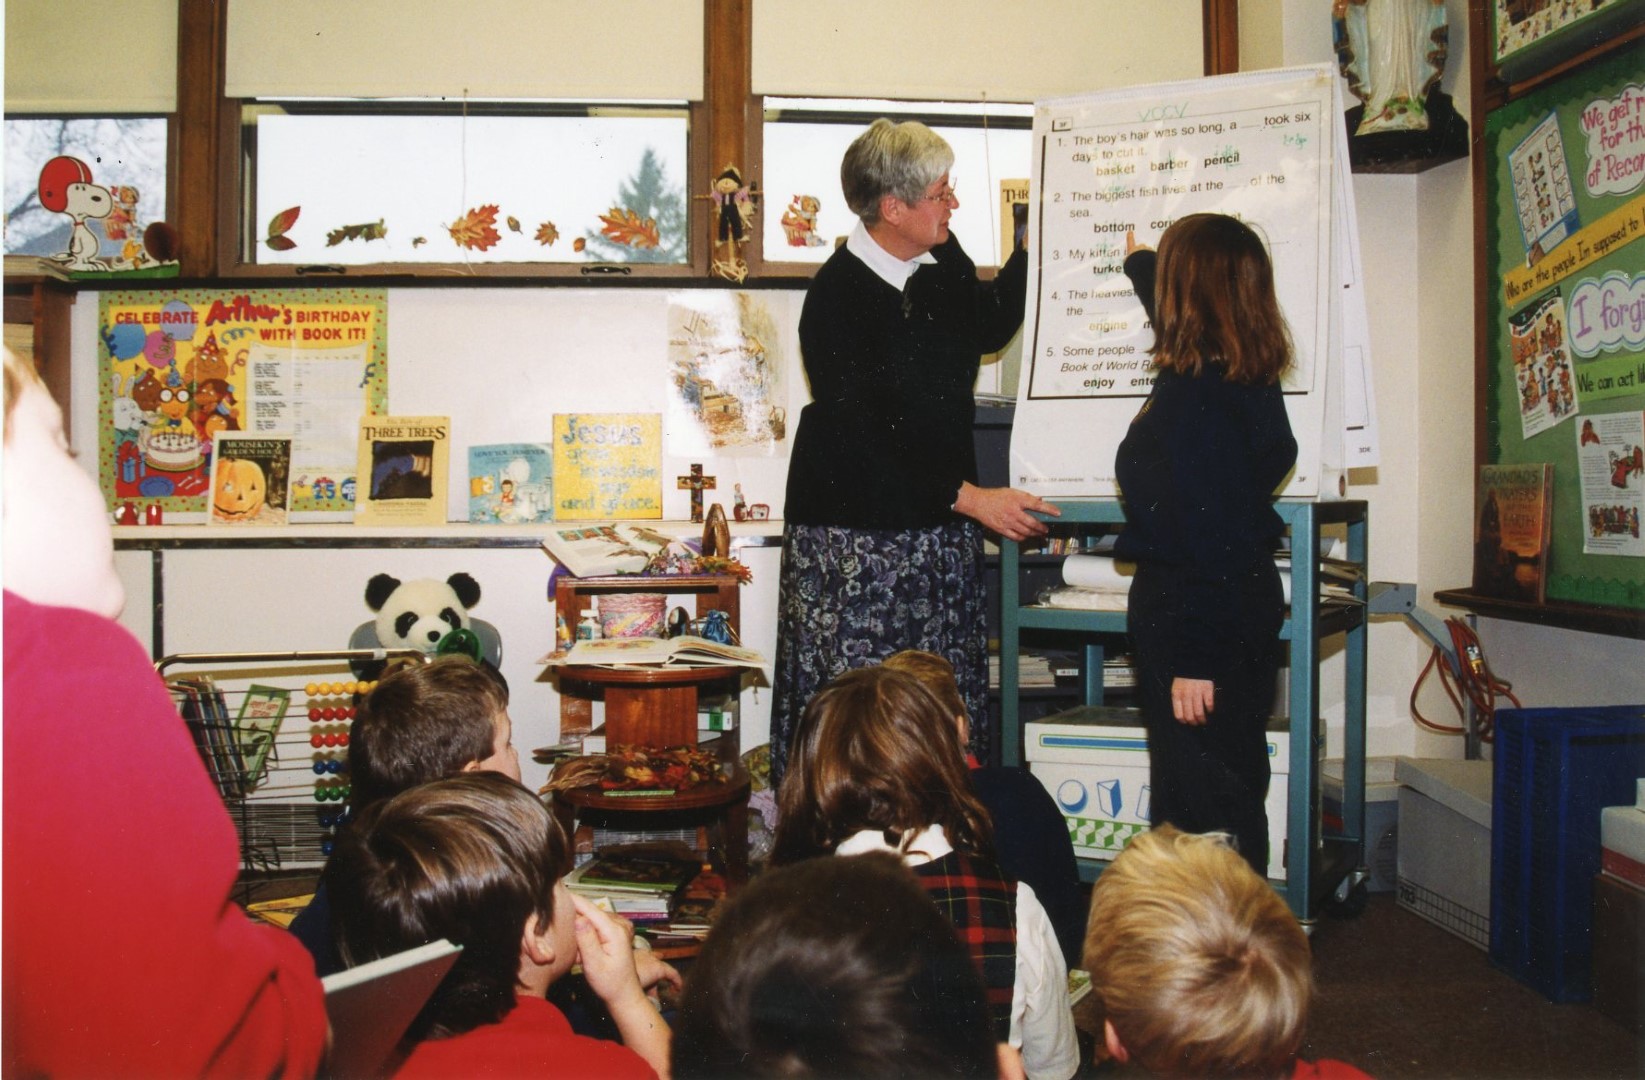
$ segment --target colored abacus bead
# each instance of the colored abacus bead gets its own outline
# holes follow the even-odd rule
[[[305,694],[311,697],[316,696],[318,692],[318,684],[314,682],[310,682],[305,685]]]
[[[310,707],[307,712],[308,718],[311,722],[319,722],[323,716],[322,710],[318,707]]]
[[[310,738],[311,747],[320,748],[324,746],[324,736],[316,731]]]

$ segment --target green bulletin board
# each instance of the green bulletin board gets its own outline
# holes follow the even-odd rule
[[[1645,611],[1645,544],[1628,518],[1645,498],[1645,472],[1627,468],[1633,416],[1645,412],[1645,81],[1633,50],[1621,49],[1489,112],[1485,125],[1485,228],[1488,277],[1485,464],[1551,463],[1554,467],[1553,520],[1547,582],[1547,599]],[[1612,469],[1596,487],[1596,429],[1608,438],[1619,435]]]

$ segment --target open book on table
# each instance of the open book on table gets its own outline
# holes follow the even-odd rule
[[[541,542],[545,550],[575,576],[586,577],[641,572],[652,557],[666,545],[668,539],[645,525],[611,522],[557,523],[544,536]]]
[[[564,664],[613,667],[688,666],[739,666],[766,668],[766,658],[756,650],[712,641],[698,636],[683,635],[667,639],[651,637],[611,638],[577,641],[568,651],[551,654],[542,662],[552,665]]]

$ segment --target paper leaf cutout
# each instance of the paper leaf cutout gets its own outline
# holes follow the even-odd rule
[[[636,211],[612,207],[610,213],[599,217],[602,224],[601,234],[615,242],[642,248],[656,248],[660,242],[655,220],[650,218],[642,219]]]
[[[419,236],[412,239],[412,246],[414,249],[427,243],[426,237]]]
[[[344,226],[328,233],[326,247],[335,246],[346,240],[357,240],[368,241],[386,238],[386,226],[383,218],[375,222]]]
[[[513,232],[518,233],[522,233],[522,227],[520,221],[512,215],[505,218],[508,229]]]
[[[553,222],[544,222],[538,228],[535,234],[536,241],[541,245],[552,246],[559,237],[559,231]]]
[[[494,204],[487,204],[469,211],[455,220],[447,229],[454,243],[462,248],[483,251],[495,245],[501,238],[495,226],[499,207]]]
[[[580,253],[584,251],[586,247],[586,240],[582,237],[576,237],[573,242],[573,251]]]
[[[285,235],[298,219],[301,211],[300,206],[294,206],[278,213],[269,222],[265,244],[271,249],[277,251],[291,250],[298,245]]]

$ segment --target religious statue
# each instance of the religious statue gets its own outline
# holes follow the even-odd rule
[[[1340,68],[1352,92],[1365,104],[1356,135],[1398,131],[1427,131],[1430,125],[1426,103],[1429,92],[1437,85],[1443,72],[1448,50],[1448,24],[1444,0],[1333,0],[1333,35]]]

